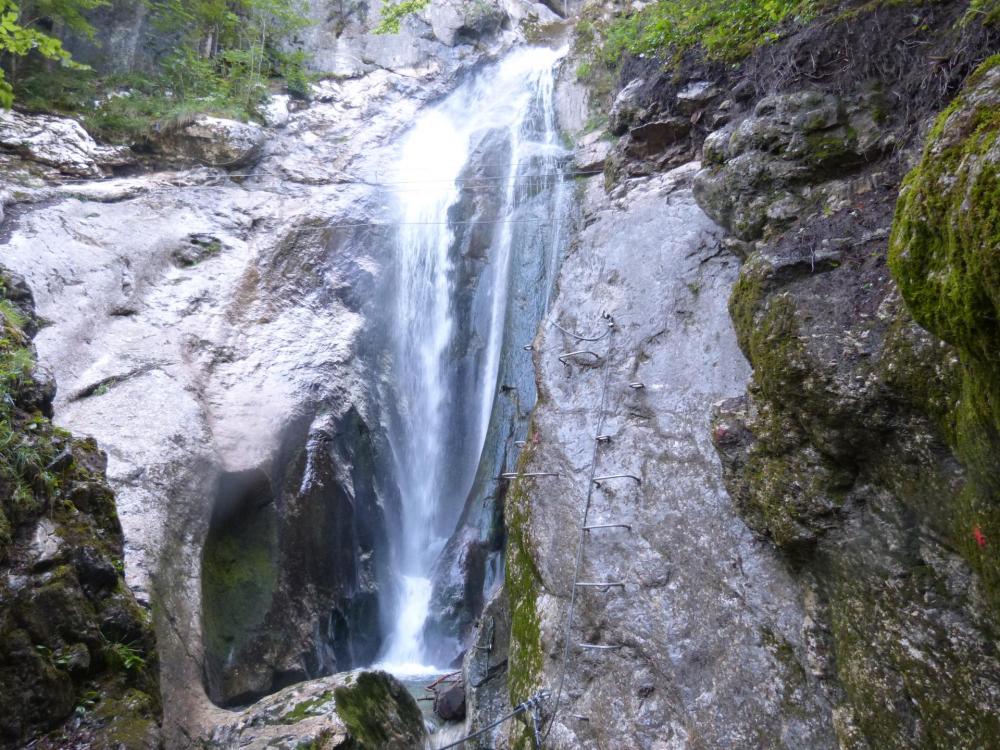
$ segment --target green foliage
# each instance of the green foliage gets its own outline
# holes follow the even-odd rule
[[[401,0],[395,3],[384,5],[382,9],[380,22],[373,30],[375,34],[392,34],[399,33],[401,20],[407,16],[417,13],[429,5],[430,0]]]
[[[105,654],[112,667],[129,672],[142,670],[146,667],[147,661],[143,655],[136,647],[136,643],[105,642]]]
[[[308,97],[309,81],[304,53],[285,51],[283,42],[308,23],[303,0],[149,0],[154,26],[167,38],[178,40],[173,50],[162,59],[154,72],[100,77],[65,60],[73,70],[33,68],[22,72],[14,85],[20,103],[27,108],[78,115],[90,132],[112,141],[134,142],[153,129],[203,113],[244,120],[254,117],[269,88],[270,78],[285,77],[292,95]],[[88,10],[107,0],[45,0],[45,7],[59,13],[64,25],[86,35],[88,28],[82,15],[72,16],[71,9]],[[62,49],[57,40],[52,39],[56,53]],[[0,105],[5,101],[0,87]],[[11,0],[0,0],[1,6]]]
[[[982,23],[991,24],[996,24],[1000,23],[1000,0],[971,0],[965,19],[966,22],[977,20]]]
[[[40,415],[26,415],[18,412],[15,406],[19,392],[30,385],[34,359],[23,328],[27,321],[20,311],[6,299],[0,299],[0,491],[3,501],[1,509],[5,518],[15,525],[38,509],[40,499],[50,496],[56,480],[44,469],[54,457],[54,451],[45,434],[46,422]]]
[[[624,53],[655,55],[661,57],[675,56],[695,47],[701,47],[709,59],[733,62],[743,58],[756,47],[777,39],[779,26],[789,18],[810,16],[815,10],[818,0],[661,0],[635,13],[618,19],[609,26],[601,52],[604,63],[615,64]]]
[[[179,35],[181,42],[164,66],[167,79],[176,97],[220,97],[251,111],[266,92],[267,77],[282,71],[290,58],[279,50],[280,42],[308,23],[300,0],[153,0],[156,23],[165,33]],[[301,68],[302,58],[295,58]]]
[[[285,81],[288,93],[294,98],[306,100],[310,97],[310,88],[311,78],[307,70],[307,54],[303,51],[299,50],[294,52],[281,54],[277,59],[278,69],[281,76]]]
[[[64,66],[79,69],[86,67],[73,62],[59,40],[41,31],[36,24],[45,19],[59,20],[73,30],[84,33],[90,33],[91,29],[82,16],[82,12],[105,4],[107,0],[43,0],[29,3],[23,7],[12,0],[0,0],[0,54],[16,58],[23,58],[34,52],[48,59],[57,61]],[[9,108],[13,102],[13,87],[7,79],[4,70],[0,68],[0,108]]]

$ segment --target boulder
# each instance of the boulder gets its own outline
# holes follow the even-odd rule
[[[634,157],[645,158],[657,155],[686,137],[691,129],[691,123],[689,119],[680,117],[668,117],[631,128],[628,135],[628,142],[625,148],[627,154]]]
[[[164,128],[152,134],[149,140],[157,152],[168,160],[182,162],[196,162],[213,167],[230,168],[245,167],[254,163],[259,157],[266,139],[266,132],[259,125],[203,115],[199,115],[189,122],[176,126]]]
[[[688,84],[676,94],[677,109],[684,114],[691,114],[705,107],[720,95],[721,91],[718,86],[709,81],[695,81]]]
[[[868,96],[849,102],[831,94],[808,91],[766,97],[759,102],[751,115],[710,134],[703,144],[704,169],[695,177],[695,197],[707,214],[740,239],[748,241],[758,239],[768,231],[781,231],[813,204],[821,202],[828,193],[823,187],[836,174],[839,178],[861,168],[891,145],[890,136],[883,137],[875,121],[878,103]]]
[[[358,672],[340,674],[286,688],[233,715],[212,732],[210,737],[202,739],[200,746],[212,750],[265,750],[308,747],[320,750],[348,747],[364,750],[408,750],[425,747],[427,736],[420,710],[415,700],[401,683],[385,672]]]
[[[76,120],[48,115],[29,115],[13,111],[0,111],[0,148],[13,152],[26,159],[52,167],[66,175],[98,178],[104,176],[111,167],[123,165],[133,162],[131,153],[128,148],[99,145]]]
[[[636,118],[639,112],[639,93],[646,81],[636,78],[629,82],[616,96],[609,114],[609,131],[615,135],[621,135],[625,133],[629,126]]]
[[[287,125],[290,115],[290,103],[291,97],[287,95],[276,95],[269,98],[263,109],[263,115],[265,122],[269,127],[276,128],[281,128]]]
[[[460,721],[466,718],[466,696],[464,683],[457,682],[435,695],[434,708],[435,714],[444,721]]]

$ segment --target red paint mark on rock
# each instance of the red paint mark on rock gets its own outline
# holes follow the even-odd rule
[[[972,531],[972,535],[974,539],[980,548],[984,548],[986,546],[987,542],[986,538],[981,529],[977,524]]]

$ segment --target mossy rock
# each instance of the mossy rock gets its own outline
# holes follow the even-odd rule
[[[530,697],[537,690],[542,668],[542,652],[540,622],[538,610],[538,597],[541,581],[534,559],[530,535],[531,502],[521,479],[516,479],[508,491],[505,500],[505,521],[508,535],[506,547],[505,583],[511,614],[511,638],[507,677],[509,697],[512,705],[517,705]],[[517,465],[517,473],[525,472],[532,458],[534,425],[528,429],[528,438]]]
[[[414,698],[398,681],[390,679],[386,674],[377,672],[361,672],[349,684],[333,689],[337,712],[346,725],[359,750],[400,749],[415,747],[422,737],[423,716]]]
[[[931,132],[920,162],[906,178],[900,195],[890,243],[890,267],[910,311],[920,324],[958,350],[961,362],[954,408],[945,411],[942,420],[949,442],[970,473],[970,482],[953,508],[948,529],[966,558],[981,575],[990,590],[995,612],[1000,613],[1000,475],[995,469],[1000,463],[1000,55],[987,60],[969,79],[965,89],[938,119]]]
[[[36,367],[30,336],[39,328],[31,306],[31,295],[23,281],[0,274],[0,525],[0,749],[30,745],[41,750],[70,747],[139,749],[158,747],[160,708],[155,643],[149,616],[125,586],[121,573],[123,541],[113,494],[106,482],[106,458],[92,439],[76,440],[48,420],[55,384]],[[124,664],[106,657],[115,650],[129,657]]]

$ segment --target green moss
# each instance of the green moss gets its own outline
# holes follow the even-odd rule
[[[359,750],[376,750],[386,747],[391,739],[398,739],[400,732],[420,734],[424,719],[414,698],[400,685],[383,673],[363,672],[356,676],[352,684],[335,688],[334,693],[337,712],[347,727]]]
[[[756,254],[751,256],[741,269],[740,274],[732,290],[729,301],[729,311],[741,350],[749,360],[752,356],[752,340],[756,327],[756,319],[765,299],[765,281],[768,275],[768,265]]]
[[[202,586],[203,616],[205,647],[210,657],[223,662],[232,650],[239,647],[251,631],[262,623],[269,609],[277,581],[277,541],[273,510],[270,505],[262,509],[246,509],[222,528],[212,529],[205,544],[202,563]]]
[[[807,150],[805,157],[806,162],[815,166],[825,168],[839,166],[857,159],[857,133],[852,127],[827,130],[811,130],[805,134],[805,138]]]
[[[921,325],[958,349],[960,361],[958,397],[939,419],[947,439],[968,471],[970,482],[950,509],[948,528],[957,545],[986,583],[995,611],[1000,614],[1000,482],[996,469],[1000,462],[1000,55],[987,60],[969,79],[969,85],[934,124],[920,164],[906,177],[899,199],[890,242],[889,264],[910,312]]]
[[[506,551],[505,584],[511,611],[511,638],[507,680],[511,705],[516,705],[528,699],[537,689],[543,663],[540,625],[537,601],[541,580],[535,563],[530,541],[531,503],[523,481],[517,478],[506,493],[505,520],[508,535]],[[533,452],[534,426],[529,428],[527,444],[518,461],[517,473],[524,471],[530,462]]]
[[[301,702],[295,705],[292,710],[281,716],[278,723],[285,724],[294,724],[299,722],[308,717],[323,715],[326,711],[326,704],[330,703],[333,699],[333,692],[326,691],[321,695]]]
[[[822,574],[830,596],[829,607],[836,673],[852,707],[855,719],[871,747],[889,750],[909,750],[918,736],[920,747],[949,748],[987,747],[1000,731],[1000,717],[994,712],[990,695],[990,666],[970,660],[962,636],[948,631],[947,625],[933,617],[927,619],[924,608],[911,603],[941,602],[948,590],[934,571],[904,550],[910,540],[898,540],[893,554],[901,557],[894,565],[906,567],[906,577],[887,575],[867,557],[838,556]]]

